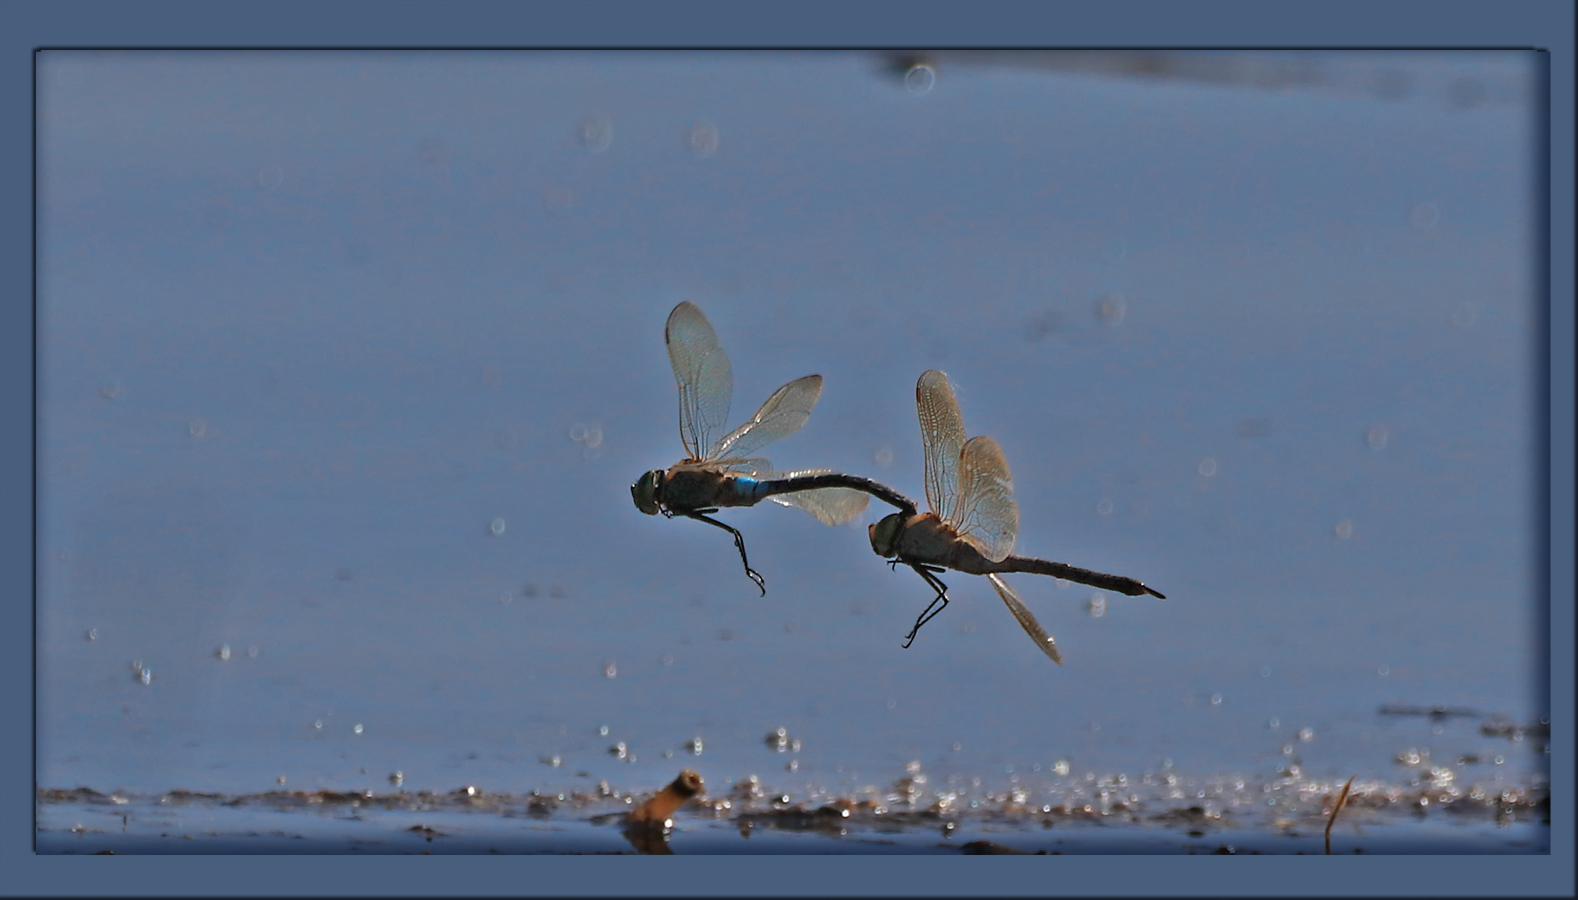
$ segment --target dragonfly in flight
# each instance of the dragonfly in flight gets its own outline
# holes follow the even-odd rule
[[[771,395],[749,420],[728,433],[722,431],[732,399],[732,370],[728,359],[703,311],[690,302],[681,302],[670,313],[665,330],[666,347],[678,386],[680,434],[686,457],[671,467],[646,472],[630,487],[634,504],[643,514],[690,517],[731,533],[748,577],[766,594],[764,579],[750,567],[741,532],[709,515],[725,507],[752,506],[764,499],[805,510],[827,525],[844,524],[862,513],[872,495],[911,515],[917,510],[912,500],[873,480],[828,470],[804,470],[776,473],[767,459],[750,456],[764,446],[799,429],[807,421],[822,387],[821,375],[809,375],[786,384]]]
[[[1132,596],[1148,594],[1164,600],[1164,595],[1134,579],[1101,573],[1042,559],[1012,555],[1019,524],[1010,471],[999,445],[989,436],[966,438],[960,410],[945,373],[931,369],[921,375],[916,388],[917,406],[923,440],[925,493],[930,512],[890,514],[867,529],[873,550],[894,565],[904,563],[916,571],[937,594],[907,635],[904,646],[909,647],[921,627],[948,605],[947,586],[936,576],[946,569],[986,576],[1023,629],[1046,655],[1061,666],[1061,657],[1054,641],[1000,575],[1011,572],[1042,574]]]

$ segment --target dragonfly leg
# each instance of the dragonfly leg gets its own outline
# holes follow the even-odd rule
[[[920,628],[938,614],[948,605],[947,587],[935,573],[941,572],[942,568],[921,564],[909,564],[936,592],[936,596],[919,617],[911,631],[906,637],[903,647],[907,649],[913,642]]]
[[[703,514],[717,512],[716,508],[684,512],[683,515],[709,524],[729,532],[733,537],[747,575],[758,587],[762,596],[765,596],[765,585],[763,577],[750,567],[741,533],[733,527]]]

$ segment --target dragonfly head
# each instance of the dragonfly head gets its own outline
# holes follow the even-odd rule
[[[868,534],[873,550],[880,556],[887,558],[896,556],[899,539],[906,517],[903,513],[894,513],[885,517],[878,522],[868,527]]]
[[[663,470],[652,470],[642,475],[631,487],[631,493],[635,506],[643,513],[650,515],[655,515],[659,513],[660,509],[657,493],[664,474]]]

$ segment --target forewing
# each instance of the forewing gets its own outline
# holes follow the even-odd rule
[[[1061,657],[1053,638],[1045,632],[1033,615],[1017,596],[1015,592],[996,574],[989,574],[987,577],[1023,629],[1043,652],[1057,664],[1062,665]]]
[[[961,413],[946,375],[939,370],[928,370],[920,376],[916,388],[917,408],[923,441],[925,492],[930,510],[950,524],[955,523],[959,497],[959,479],[958,470],[960,455],[965,443],[965,434]]]
[[[864,492],[849,488],[821,488],[812,490],[776,495],[768,498],[777,503],[802,509],[829,525],[841,525],[860,515],[866,509],[870,497]],[[800,470],[777,476],[785,479],[810,475],[828,474],[834,470]]]
[[[708,456],[709,459],[743,457],[800,428],[807,420],[818,399],[822,384],[821,375],[808,375],[782,386],[768,398],[750,419],[723,438]]]
[[[1007,463],[998,444],[991,437],[977,436],[966,442],[960,457],[959,472],[959,497],[955,520],[945,520],[956,527],[961,537],[973,544],[992,562],[1001,561],[1011,553],[1016,540],[1018,524],[1017,506],[1012,495],[1012,479]]]
[[[670,314],[665,330],[665,341],[679,391],[680,436],[690,460],[708,459],[714,436],[722,433],[732,399],[732,373],[730,363],[709,322],[698,307],[687,301],[677,305]]]

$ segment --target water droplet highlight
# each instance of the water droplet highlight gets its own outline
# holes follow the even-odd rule
[[[719,145],[719,132],[717,126],[709,122],[701,122],[693,125],[689,130],[687,137],[687,144],[692,153],[699,157],[709,157],[717,152]]]
[[[924,63],[919,63],[910,67],[905,74],[904,83],[907,91],[911,94],[917,96],[923,96],[932,91],[936,83],[936,73],[931,65]]]
[[[598,114],[590,117],[582,122],[579,136],[581,144],[588,152],[599,154],[607,150],[611,145],[613,134],[613,122],[609,116]]]

